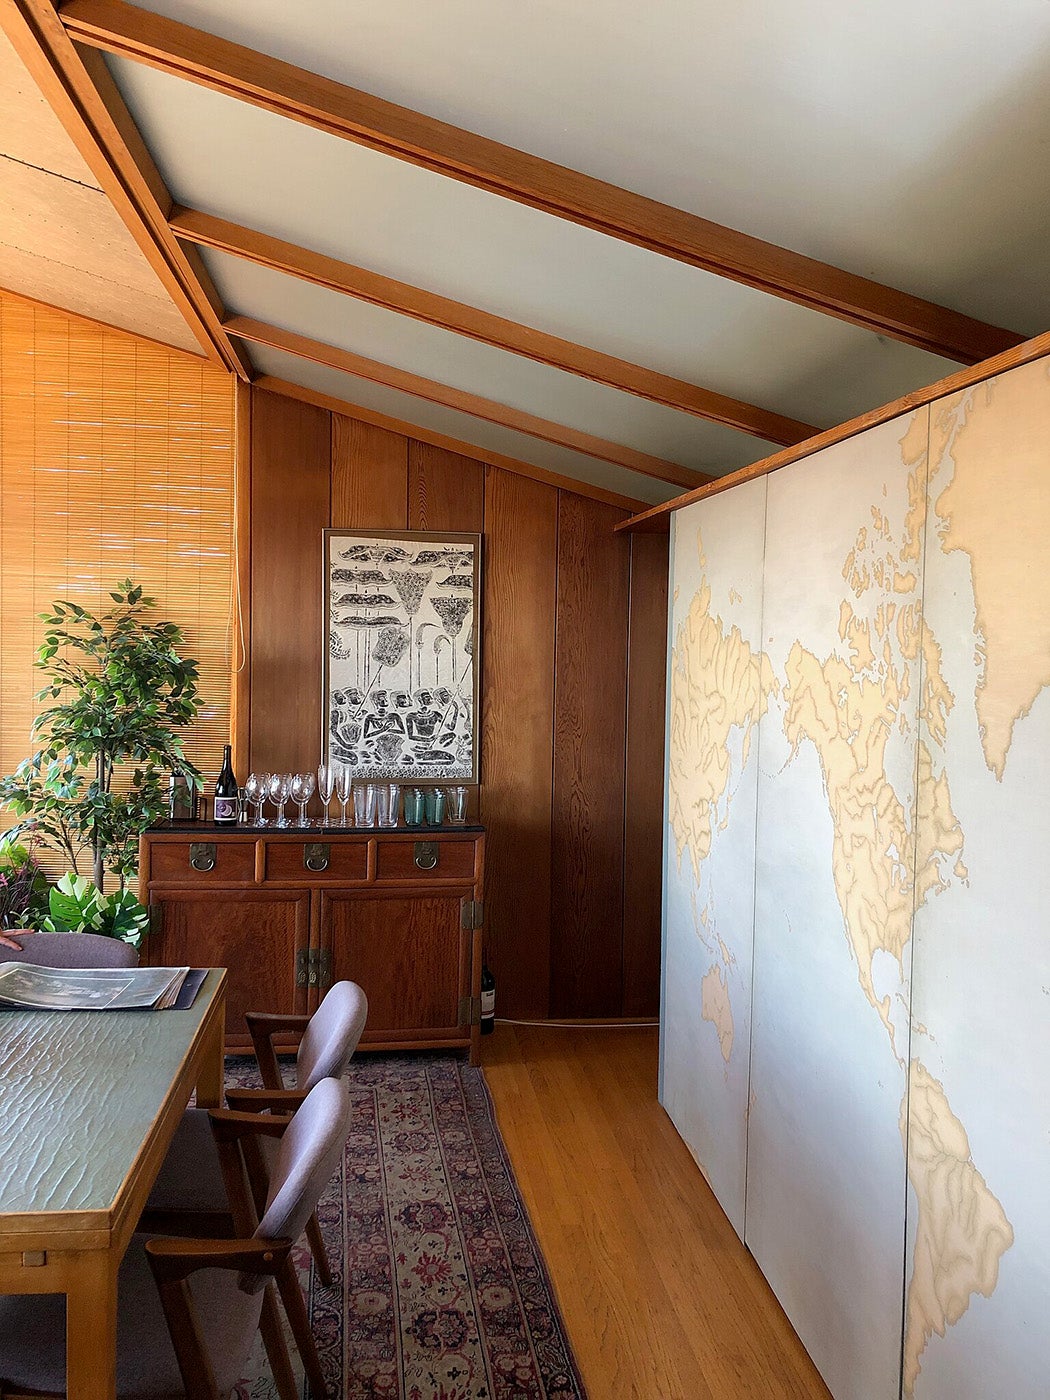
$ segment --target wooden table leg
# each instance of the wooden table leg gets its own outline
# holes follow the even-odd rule
[[[224,1072],[225,1001],[224,991],[216,997],[215,1012],[208,1030],[196,1085],[196,1105],[203,1108],[219,1108],[223,1106],[225,1085]]]
[[[118,1262],[107,1251],[92,1251],[70,1257],[66,1337],[67,1369],[67,1395],[82,1400],[116,1400],[117,1306],[117,1278]]]

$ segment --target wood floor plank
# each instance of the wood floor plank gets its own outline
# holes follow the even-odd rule
[[[751,1256],[745,1251],[656,1098],[657,1030],[501,1026],[485,1045],[484,1066],[504,1139],[550,1271],[591,1400],[829,1400],[828,1392]]]

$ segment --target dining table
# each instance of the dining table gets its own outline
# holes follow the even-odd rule
[[[118,1268],[191,1094],[200,1107],[222,1104],[226,970],[210,969],[190,1008],[183,1010],[0,1011],[0,1294],[65,1293],[67,1393],[71,1400],[114,1400],[116,1389]]]

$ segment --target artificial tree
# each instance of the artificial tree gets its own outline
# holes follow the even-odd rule
[[[192,723],[200,707],[197,661],[179,656],[184,634],[175,624],[148,618],[157,603],[128,578],[109,594],[115,605],[96,616],[75,602],[58,599],[42,617],[46,630],[34,664],[49,677],[36,699],[53,702],[36,717],[32,730],[43,746],[0,781],[0,802],[21,818],[9,836],[31,829],[37,844],[59,852],[78,876],[78,860],[89,852],[94,887],[101,893],[107,871],[117,878],[121,892],[137,868],[138,836],[164,813],[163,784],[168,774],[180,774],[199,789],[201,776],[185,755],[180,730]]]

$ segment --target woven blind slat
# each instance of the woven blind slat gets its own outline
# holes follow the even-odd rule
[[[71,598],[93,611],[106,603],[109,588],[129,576],[158,600],[157,617],[175,621],[187,635],[183,653],[198,658],[203,709],[186,745],[189,756],[206,774],[216,772],[230,727],[231,591],[233,572],[234,392],[231,378],[220,369],[108,329],[0,294],[0,772],[10,772],[29,752],[35,693],[44,679],[32,663],[44,629],[37,616],[57,597]],[[11,814],[0,813],[0,827],[11,824]]]

